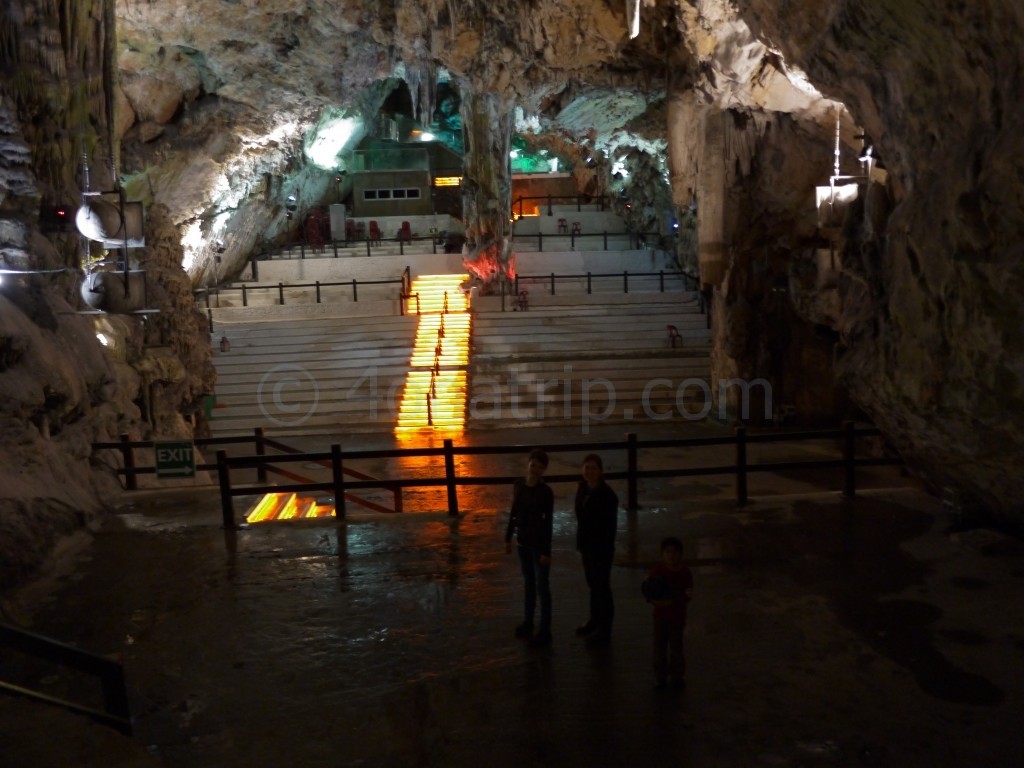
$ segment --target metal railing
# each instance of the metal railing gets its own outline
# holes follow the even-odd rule
[[[550,295],[556,295],[556,286],[558,281],[575,281],[586,280],[586,294],[593,294],[593,280],[605,280],[611,278],[622,279],[622,292],[628,294],[630,287],[630,279],[658,278],[658,292],[664,293],[666,289],[666,278],[671,282],[679,279],[683,290],[699,291],[699,284],[696,278],[683,272],[667,272],[661,270],[657,272],[632,272],[628,271],[618,272],[567,274],[554,273],[529,275],[517,274],[514,281],[514,287],[516,295],[522,290],[521,282],[530,281],[534,284],[541,281],[548,282]]]
[[[633,231],[613,232],[604,231],[597,233],[583,233],[570,231],[565,233],[547,234],[540,232],[533,234],[518,234],[513,231],[512,240],[537,240],[537,252],[544,252],[544,239],[562,241],[566,238],[570,238],[570,247],[575,251],[577,239],[583,241],[588,239],[601,238],[601,248],[596,250],[608,251],[609,238],[624,237],[629,239],[629,250],[635,250],[645,247],[647,240],[657,243],[661,235],[656,232],[637,232]]]
[[[306,456],[300,450],[266,436],[263,427],[255,427],[252,435],[216,438],[196,438],[192,441],[195,446],[211,446],[253,444],[256,456],[266,459],[257,466],[257,482],[268,483],[268,474],[276,474],[296,482],[308,484],[313,481],[277,466],[277,460],[289,461],[284,457],[297,455]],[[138,490],[138,475],[157,474],[156,466],[138,466],[136,459],[136,449],[154,449],[155,441],[135,441],[127,434],[122,434],[117,442],[92,443],[93,450],[116,450],[120,452],[123,466],[114,469],[115,474],[124,478],[126,490],[133,491]],[[380,512],[402,512],[401,488],[394,488],[394,508],[390,509],[349,493],[348,500],[372,510]],[[360,481],[373,481],[374,477],[358,471],[346,468],[344,473]],[[220,469],[218,463],[204,462],[195,464],[195,471],[212,471]],[[269,455],[267,449],[277,450],[282,455]],[[308,463],[317,463],[310,458]]]
[[[541,196],[519,197],[511,205],[513,215],[523,216],[523,202],[540,201],[538,208],[546,207],[548,216],[553,216],[553,205],[557,202],[566,201],[577,206],[577,212],[583,211],[583,206],[597,206],[598,211],[610,210],[610,199],[605,196],[592,197],[587,195],[569,195],[565,196],[551,195]]]
[[[405,255],[406,246],[414,242],[431,241],[431,253],[437,254],[439,245],[444,248],[444,238],[437,234],[430,234],[423,236],[403,236],[372,238],[368,236],[341,240],[328,240],[321,244],[314,244],[303,241],[296,243],[274,247],[254,255],[250,260],[254,280],[258,278],[258,261],[283,259],[332,258],[339,258],[339,249],[348,249],[357,247],[369,257],[373,255],[373,251],[392,247],[392,243],[398,243],[399,255]]]
[[[128,735],[132,735],[132,725],[125,679],[122,665],[103,656],[90,653],[47,637],[6,624],[0,623],[0,646],[20,652],[30,656],[99,677],[103,696],[103,710],[49,695],[12,683],[0,680],[0,690],[23,697],[55,705],[86,716]]]
[[[625,471],[605,473],[608,479],[626,479],[627,485],[626,508],[631,511],[639,509],[639,484],[642,479],[709,476],[730,474],[735,477],[736,504],[743,505],[749,502],[748,477],[750,473],[837,468],[843,469],[842,493],[849,498],[856,494],[856,469],[860,467],[897,465],[903,462],[897,457],[857,458],[856,438],[881,435],[877,428],[856,428],[852,422],[845,422],[840,430],[832,430],[748,435],[746,428],[737,426],[732,435],[709,438],[638,440],[635,434],[627,434],[625,441],[573,443],[543,446],[548,452],[598,452],[604,455],[617,451],[625,452]],[[300,492],[331,491],[337,501],[335,506],[337,521],[345,520],[345,492],[370,488],[446,487],[449,515],[459,515],[458,486],[507,485],[519,478],[511,476],[458,476],[455,469],[457,456],[523,454],[535,446],[455,446],[451,439],[445,439],[441,448],[384,449],[344,452],[339,444],[332,445],[329,452],[291,456],[277,461],[329,461],[334,469],[332,483],[280,485],[237,485],[232,483],[231,472],[237,469],[258,467],[267,461],[266,456],[230,457],[223,450],[217,453],[223,523],[225,528],[238,528],[234,508],[235,497],[275,492]],[[365,459],[407,459],[414,457],[444,457],[444,477],[395,478],[348,482],[344,478],[344,462]],[[732,464],[695,467],[679,467],[642,470],[639,465],[639,451],[663,448],[704,448],[718,445],[732,445],[735,458]],[[840,440],[840,458],[791,460],[750,463],[746,450],[752,444],[817,441]],[[579,475],[546,475],[546,483],[577,482]]]

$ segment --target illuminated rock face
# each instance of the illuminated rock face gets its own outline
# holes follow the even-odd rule
[[[123,138],[118,170],[134,198],[165,206],[166,257],[187,260],[194,283],[212,280],[214,221],[224,234],[222,277],[238,267],[253,249],[288,232],[285,199],[295,195],[300,211],[345,192],[345,182],[310,162],[303,137],[325,111],[369,126],[399,80],[407,85],[415,119],[433,115],[439,66],[457,84],[470,131],[472,214],[482,234],[500,237],[509,124],[480,118],[490,109],[524,108],[540,142],[582,162],[598,146],[633,172],[624,190],[646,205],[668,198],[694,235],[682,258],[714,293],[715,375],[772,378],[800,414],[835,421],[848,395],[937,488],[952,486],[1005,518],[1023,519],[1024,321],[1021,315],[1022,152],[1019,38],[1024,23],[1016,0],[865,4],[754,0],[639,3],[639,36],[631,39],[626,3],[556,0],[540,4],[426,0],[396,4],[289,0],[117,3],[83,0],[66,45],[51,3],[29,2],[8,21],[19,47],[9,49],[1,141],[7,233],[36,218],[38,199],[77,203],[81,146],[96,147],[93,188],[109,188],[107,137]],[[834,110],[842,102],[843,171],[856,171],[857,127],[872,137],[888,171],[888,183],[854,202],[829,258],[816,230],[814,191],[832,172]],[[5,261],[59,265],[69,261],[35,235],[5,238]],[[121,83],[106,94],[102,52],[114,33],[101,25],[107,8],[117,15],[116,63]],[[204,346],[202,326],[191,317],[162,331],[183,348]],[[21,407],[9,406],[4,417],[31,432]],[[183,308],[189,297],[178,286],[163,291]],[[618,192],[608,167],[599,166],[601,185]],[[794,68],[804,71],[814,88],[799,85]],[[667,159],[641,151],[664,146]]]

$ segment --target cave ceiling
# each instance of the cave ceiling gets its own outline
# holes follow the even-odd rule
[[[696,3],[639,1],[639,35],[629,37],[629,3],[586,0],[558,0],[509,4],[428,0],[384,3],[331,0],[251,0],[212,2],[154,0],[117,3],[118,61],[123,98],[117,133],[123,137],[124,173],[147,170],[147,187],[183,221],[235,205],[245,191],[223,199],[224,182],[209,178],[221,174],[237,189],[239,180],[263,173],[287,173],[301,135],[313,128],[327,110],[372,119],[399,78],[409,85],[417,119],[426,124],[434,107],[434,86],[441,77],[453,79],[462,93],[491,94],[503,109],[519,108],[533,131],[611,152],[622,145],[663,153],[666,127],[663,106],[667,89],[696,92],[704,102],[724,108],[791,112],[824,124],[832,120],[834,103],[822,97],[796,69],[786,66],[780,55],[755,38],[730,3],[718,0]],[[200,162],[180,156],[199,150],[209,159]]]

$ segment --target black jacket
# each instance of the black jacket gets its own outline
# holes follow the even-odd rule
[[[513,499],[504,541],[510,542],[514,532],[519,544],[537,549],[541,555],[550,555],[552,538],[554,495],[549,486],[542,481],[533,487],[528,485],[521,479],[516,481],[513,491]]]
[[[614,544],[617,526],[618,498],[614,491],[603,481],[592,490],[585,481],[580,481],[575,500],[575,512],[577,520],[576,549],[582,552],[611,555],[614,551]]]

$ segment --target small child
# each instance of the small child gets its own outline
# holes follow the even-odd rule
[[[692,573],[683,560],[683,546],[681,540],[675,537],[667,537],[661,543],[660,549],[662,560],[653,566],[642,585],[642,591],[646,599],[653,607],[653,664],[657,688],[663,688],[669,679],[674,688],[682,689],[685,685],[685,662],[683,648],[683,639],[687,614],[687,606],[691,598],[693,583]]]

